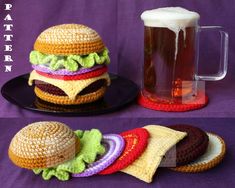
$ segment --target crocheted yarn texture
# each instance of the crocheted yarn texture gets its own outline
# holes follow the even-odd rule
[[[98,160],[93,163],[89,165],[87,169],[81,173],[76,174],[72,174],[73,177],[86,177],[91,176],[98,173],[106,168],[112,164],[121,154],[124,148],[125,144],[125,142],[121,135],[114,134],[105,134],[107,135],[103,135],[102,143],[105,147],[106,149],[106,153],[99,158]]]
[[[79,80],[91,78],[99,76],[107,72],[107,67],[105,66],[103,67],[102,67],[96,70],[89,72],[81,74],[71,76],[65,75],[57,75],[45,73],[40,71],[35,71],[39,74],[45,77],[57,79],[62,80]]]
[[[36,86],[35,89],[35,94],[41,99],[55,104],[66,105],[75,105],[89,103],[96,101],[104,96],[106,89],[106,87],[110,85],[110,79],[107,70],[106,64],[110,64],[109,51],[105,46],[101,38],[96,31],[84,25],[76,24],[64,24],[51,27],[43,31],[38,37],[35,42],[33,51],[31,51],[29,58],[35,70],[31,72],[28,83],[31,87],[34,81],[41,81],[49,85],[56,87],[64,92],[68,96],[63,96],[55,94]],[[80,96],[80,92],[98,80],[105,80],[107,82],[97,89],[92,91],[86,95]]]
[[[132,130],[126,131],[120,134],[124,139],[125,141],[125,147],[123,152],[119,158],[112,164],[107,168],[100,172],[99,174],[105,175],[114,173],[126,167],[136,160],[144,151],[147,146],[148,142],[149,135],[148,131],[142,128],[137,128]]]
[[[94,70],[99,69],[103,67],[105,66],[103,65],[98,65],[94,66],[91,68],[80,68],[79,70],[75,71],[73,71],[73,72],[62,68],[58,70],[51,70],[50,67],[43,65],[32,65],[32,67],[34,70],[42,72],[47,74],[61,76],[73,76],[82,74],[94,71]]]
[[[131,164],[124,169],[120,170],[123,172],[133,176],[139,179],[148,183],[152,182],[152,178],[156,171],[162,159],[162,158],[169,149],[179,141],[185,137],[186,133],[173,130],[172,129],[160,126],[153,125],[149,125],[144,127],[149,132],[150,136],[147,147],[140,157],[137,159]]]
[[[138,104],[144,107],[149,109],[162,111],[173,112],[178,112],[189,111],[198,109],[202,108],[207,105],[209,101],[208,96],[201,93],[198,93],[198,95],[195,99],[194,101],[187,103],[183,104],[178,104],[158,103],[151,100],[143,95],[142,92],[139,95],[137,100]]]
[[[28,85],[32,85],[34,80],[37,80],[45,82],[57,87],[64,91],[68,96],[71,99],[75,99],[77,95],[78,94],[89,85],[98,80],[104,79],[107,81],[107,85],[111,84],[110,83],[110,79],[108,73],[103,74],[100,76],[92,78],[81,80],[59,80],[57,79],[49,78],[42,76],[35,71],[32,71],[30,75],[28,83],[30,84]]]
[[[96,110],[98,105],[100,109],[108,107],[107,106],[107,104],[103,101],[101,100],[97,102],[82,104],[78,106],[74,105],[61,105],[55,104],[48,102],[44,101],[37,97],[35,100],[34,105],[38,107],[37,108],[45,110],[53,110],[64,112],[82,112],[86,110]]]
[[[38,80],[34,82],[35,86],[44,92],[54,95],[63,96],[67,96],[66,93],[57,87],[47,83],[40,81],[39,82]],[[90,93],[95,92],[101,88],[102,87],[106,87],[106,81],[103,79],[102,79],[94,82],[82,90],[79,94],[80,95],[85,95]]]
[[[13,163],[20,167],[25,168],[31,169],[38,168],[46,168],[58,165],[72,159],[79,150],[80,146],[79,140],[71,129],[64,124],[59,122],[48,122],[39,122],[33,123],[25,127],[18,132],[13,138],[10,144],[8,152],[9,156]]]
[[[96,31],[84,25],[78,24],[63,24],[61,25],[57,25],[49,28],[42,32],[38,37],[35,42],[34,46],[34,50],[36,50],[46,54],[64,55],[77,54],[84,55],[89,54],[93,52],[99,52],[103,50],[105,46],[104,45],[100,37]]]
[[[99,130],[95,129],[88,131],[84,131],[78,130],[74,132],[64,124],[59,122],[43,122],[35,122],[23,128],[13,137],[8,150],[9,156],[13,163],[23,168],[33,169],[35,174],[41,174],[44,180],[49,180],[54,176],[63,181],[69,180],[70,176],[77,177],[87,177],[96,174],[108,174],[113,173],[119,170],[123,172],[131,175],[145,182],[150,183],[157,169],[163,160],[163,158],[176,144],[177,160],[185,162],[185,155],[187,159],[193,156],[198,157],[188,164],[169,169],[181,172],[188,172],[188,173],[205,171],[219,164],[225,156],[226,148],[224,140],[217,135],[211,133],[204,133],[209,135],[205,137],[203,131],[195,127],[187,125],[175,125],[170,128],[157,125],[149,125],[144,127],[131,130],[121,133],[121,135],[110,134],[102,136],[102,134]],[[206,151],[203,155],[197,155],[201,147],[202,143],[208,142],[209,137],[209,144]],[[200,139],[195,139],[197,137]]]
[[[58,178],[60,180],[64,181],[69,179],[70,173],[79,173],[83,172],[86,168],[86,164],[90,164],[94,162],[96,160],[97,156],[97,155],[101,155],[105,153],[105,147],[101,144],[102,136],[101,132],[99,130],[95,129],[91,129],[90,131],[83,131],[79,130],[75,131],[75,133],[80,140],[81,144],[81,148],[79,152],[74,158],[64,163],[57,166],[55,166],[51,168],[38,169],[34,169],[34,173],[38,174],[42,172],[42,175],[43,179],[48,180],[52,177],[54,176]]]
[[[92,93],[91,93],[84,95],[80,95],[82,96],[77,95],[76,98],[71,100],[69,97],[65,96],[59,96],[47,93],[48,92],[44,92],[40,89],[36,87],[35,87],[34,91],[36,95],[36,96],[45,101],[56,104],[65,105],[74,105],[90,103],[99,99],[103,97],[106,90],[106,87],[102,87],[98,90]]]
[[[205,153],[197,159],[189,164],[182,166],[180,166],[175,168],[171,168],[172,170],[182,172],[193,173],[205,171],[210,169],[218,165],[223,159],[225,155],[226,151],[226,146],[224,140],[219,136],[215,134],[211,133],[207,133],[207,134],[209,138],[209,144],[207,149]]]
[[[194,127],[189,125],[185,125],[181,124],[183,125],[177,125],[169,126],[169,128],[179,131],[186,132],[187,136],[182,140],[178,143],[176,145],[176,152],[169,150],[166,154],[164,160],[162,161],[162,165],[164,162],[164,165],[171,166],[171,163],[172,163],[173,167],[187,164],[193,161],[199,157],[204,154],[208,146],[208,142],[209,140],[207,135],[204,131],[197,127]],[[171,162],[176,162],[174,163]]]

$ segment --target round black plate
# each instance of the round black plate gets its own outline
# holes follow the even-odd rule
[[[71,105],[67,106],[59,105],[52,104],[41,100],[35,96],[34,91],[34,87],[29,87],[28,82],[29,74],[25,74],[12,79],[5,83],[1,89],[2,96],[10,102],[23,108],[34,111],[40,112],[51,113],[59,115],[69,115],[84,116],[100,114],[112,112],[121,108],[135,100],[137,96],[139,90],[137,85],[133,82],[129,80],[114,74],[110,74],[111,84],[108,88],[104,97],[98,101],[89,104],[77,105]]]

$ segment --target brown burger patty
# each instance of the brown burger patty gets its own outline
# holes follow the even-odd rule
[[[48,93],[51,94],[59,96],[67,96],[67,95],[64,91],[59,88],[48,83],[42,81],[36,80],[35,82],[35,86],[36,86],[43,91]],[[85,95],[96,91],[102,87],[106,85],[106,80],[102,79],[100,80],[98,80],[88,86],[81,91],[78,95]]]
[[[167,152],[164,159],[165,161],[163,162],[169,162],[169,160],[176,160],[176,166],[179,166],[187,164],[195,160],[199,157],[205,153],[208,146],[209,140],[208,135],[202,130],[200,128],[189,125],[183,124],[181,124],[177,125],[173,125],[168,127],[177,131],[187,132],[187,136],[179,142],[176,145],[176,156],[173,148]]]

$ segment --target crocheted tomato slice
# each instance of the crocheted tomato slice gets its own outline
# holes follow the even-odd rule
[[[114,134],[107,134],[103,136],[102,144],[106,147],[106,152],[100,159],[93,163],[89,165],[89,166],[84,172],[76,174],[72,174],[73,177],[86,177],[91,176],[98,173],[106,168],[116,160],[121,154],[123,150],[125,145],[125,141],[124,140],[120,135]]]
[[[131,130],[121,133],[120,135],[124,138],[125,142],[125,147],[123,152],[119,158],[111,165],[107,168],[100,172],[99,174],[105,175],[107,174],[111,174],[120,170],[126,167],[136,160],[144,151],[146,147],[148,142],[149,134],[147,130],[143,128],[138,128],[136,129]]]

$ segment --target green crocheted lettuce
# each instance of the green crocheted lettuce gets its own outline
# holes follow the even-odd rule
[[[40,174],[42,171],[42,176],[44,180],[48,180],[53,176],[57,177],[60,180],[65,181],[69,179],[70,175],[70,173],[78,173],[82,172],[86,169],[86,165],[89,164],[93,163],[96,159],[97,155],[101,155],[105,153],[105,147],[101,145],[102,135],[100,131],[96,129],[93,129],[89,131],[83,131],[79,130],[75,131],[75,133],[80,139],[80,143],[81,147],[80,151],[76,156],[75,158],[71,160],[59,165],[55,167],[43,169],[35,169],[33,170],[35,174]]]
[[[35,65],[45,65],[49,67],[53,70],[64,69],[66,69],[70,71],[77,71],[80,67],[86,68],[90,68],[97,64],[104,64],[104,63],[108,64],[110,63],[109,52],[107,48],[106,48],[100,53],[91,53],[87,55],[82,56],[78,55],[61,56],[53,55],[47,55],[42,53],[38,51],[31,51],[29,58],[30,62]]]

